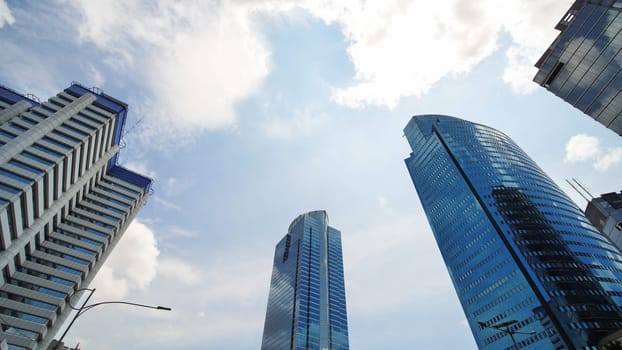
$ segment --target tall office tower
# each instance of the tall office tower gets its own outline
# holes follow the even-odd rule
[[[127,227],[147,199],[151,180],[117,165],[120,141],[127,112],[127,105],[99,91],[91,91],[77,84],[74,84],[46,102],[40,103],[5,88],[0,88],[0,249],[0,339],[6,338],[11,349],[45,349],[70,312],[69,297],[78,289],[88,285]]]
[[[610,238],[618,248],[622,250],[622,191],[618,193],[613,192],[601,195],[601,197],[592,199],[588,204],[585,212],[587,217],[595,227]]]
[[[622,135],[622,33],[622,0],[576,0],[555,28],[561,32],[535,65],[539,70],[535,77],[534,81],[620,135]]]
[[[513,348],[512,336],[520,349],[593,349],[600,339],[622,327],[622,254],[592,226],[582,212],[510,138],[495,129],[448,116],[428,115],[414,117],[405,128],[405,134],[413,151],[405,161],[478,346],[483,350]]]
[[[286,235],[276,246],[270,289],[261,350],[345,350],[349,348],[344,280],[340,231],[328,225],[328,218],[325,211],[313,211],[299,216],[292,222]]]

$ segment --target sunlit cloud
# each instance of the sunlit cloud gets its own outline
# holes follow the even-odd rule
[[[622,162],[622,146],[617,148],[611,148],[608,152],[598,159],[594,165],[595,169],[602,172],[607,170],[613,166],[618,164]]]
[[[493,0],[451,0],[440,2],[421,0],[353,0],[331,1],[293,0],[223,1],[145,2],[69,0],[81,15],[78,27],[80,41],[94,44],[106,53],[104,61],[121,74],[131,71],[136,84],[143,85],[148,94],[139,107],[150,120],[142,126],[141,139],[151,146],[160,147],[173,141],[177,144],[207,130],[235,128],[237,120],[235,105],[248,97],[255,95],[271,69],[271,50],[256,23],[258,17],[298,16],[302,13],[339,26],[348,45],[347,52],[356,72],[350,86],[334,86],[332,98],[336,103],[355,108],[376,105],[394,109],[403,97],[424,95],[441,79],[469,73],[476,66],[500,48],[500,37],[508,33],[511,41],[506,49],[507,63],[502,77],[516,92],[526,93],[537,87],[530,81],[535,72],[534,63],[556,34],[554,26],[571,2],[554,0],[536,1],[507,0],[502,8]],[[273,138],[290,139],[296,134],[298,126],[288,118],[267,120],[264,129]],[[101,81],[95,71],[92,79]]]
[[[5,1],[6,0],[0,0],[0,28],[2,28],[3,27],[5,23],[11,25],[16,22],[8,6]]]
[[[93,287],[97,288],[96,298],[102,300],[114,300],[124,298],[131,289],[143,290],[148,287],[156,275],[159,252],[153,231],[147,226],[135,219],[129,226],[112,252],[92,283]]]
[[[600,143],[599,139],[593,136],[588,135],[584,134],[579,134],[570,138],[566,146],[566,155],[565,160],[568,162],[578,162],[593,159],[599,156],[601,152],[600,147]]]
[[[335,88],[333,98],[337,103],[356,108],[372,105],[395,107],[403,96],[422,96],[443,78],[467,73],[498,49],[501,35],[507,33],[512,41],[506,52],[508,61],[502,78],[518,93],[532,92],[537,86],[530,81],[537,70],[533,66],[546,47],[558,33],[553,28],[572,1],[547,0],[543,1],[532,1],[509,0],[501,8],[495,0],[454,0],[439,2],[403,0],[371,0],[373,1],[305,2],[303,6],[313,14],[330,23],[338,23],[349,43],[348,53],[356,71],[353,86]]]
[[[610,168],[622,162],[622,147],[608,148],[606,152],[601,148],[600,140],[596,137],[584,134],[579,134],[570,138],[566,146],[566,153],[565,162],[584,162],[588,161],[593,162],[594,169],[600,172],[606,171]]]
[[[138,84],[143,84],[150,93],[147,111],[150,119],[143,127],[141,136],[144,141],[155,147],[172,140],[192,136],[206,130],[229,128],[235,125],[236,119],[234,104],[255,92],[261,81],[268,73],[269,52],[250,18],[251,14],[246,7],[227,2],[220,3],[195,1],[179,2],[129,2],[120,0],[100,1],[73,0],[72,4],[80,11],[79,34],[82,41],[94,44],[107,54],[106,62],[121,74],[131,71]]]

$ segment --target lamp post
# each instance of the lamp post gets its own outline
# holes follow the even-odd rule
[[[68,304],[72,309],[77,311],[69,324],[62,335],[57,341],[55,348],[62,346],[62,342],[64,338],[78,317],[94,307],[107,304],[120,304],[133,306],[153,309],[167,311],[171,311],[172,309],[168,307],[162,306],[155,306],[143,304],[129,302],[119,301],[109,301],[96,303],[88,305],[87,304],[89,300],[92,296],[96,289],[82,288],[77,290],[69,296],[69,300]],[[71,303],[71,299],[76,293],[81,291],[89,291],[89,295],[79,308],[74,307]]]
[[[514,349],[518,350],[519,348],[513,334],[517,334],[532,335],[537,333],[535,331],[525,332],[520,332],[510,329],[510,326],[518,322],[517,320],[510,320],[498,324],[490,325],[486,322],[478,321],[477,323],[483,328],[490,328],[495,329],[504,333],[509,334],[513,343]]]

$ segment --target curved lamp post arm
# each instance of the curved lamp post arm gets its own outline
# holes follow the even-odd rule
[[[101,302],[85,306],[82,309],[79,313],[82,314],[94,307],[107,304],[121,304],[140,307],[159,310],[171,311],[172,309],[168,307],[160,306],[147,305],[143,304],[129,302],[117,301],[109,301],[107,302]]]
[[[77,312],[71,321],[58,341],[58,344],[62,344],[62,341],[69,330],[75,321],[79,316],[87,303],[92,296],[96,289],[83,288],[76,290],[74,293],[69,296],[69,300],[68,303],[72,309],[77,310],[79,310]],[[82,290],[87,290],[90,292],[88,296],[79,309],[76,309],[71,303],[71,299],[75,294],[76,293]]]
[[[82,307],[84,307],[84,305],[95,291],[95,289],[85,288],[82,288],[75,290],[72,294],[68,295],[69,300],[68,301],[68,305],[74,310],[79,310],[82,308],[77,308],[71,303],[71,299],[79,292],[84,291],[90,291],[89,296],[85,302]]]
[[[121,304],[145,308],[168,311],[172,310],[171,308],[163,306],[156,306],[136,303],[120,301],[110,301],[95,303],[90,305],[86,305],[92,296],[96,289],[82,288],[77,290],[69,296],[69,300],[68,303],[71,308],[77,311],[73,318],[67,327],[62,335],[58,340],[58,344],[62,344],[62,341],[69,330],[78,317],[94,307],[102,305],[111,304]],[[88,296],[80,308],[74,307],[71,303],[71,299],[78,291],[88,291],[90,292]]]

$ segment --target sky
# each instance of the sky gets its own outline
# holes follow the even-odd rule
[[[154,193],[93,281],[96,301],[121,300],[172,307],[171,313],[108,304],[81,316],[67,336],[68,344],[81,343],[83,350],[123,349],[209,349],[248,350],[260,348],[275,246],[297,215],[313,210],[326,209],[331,225],[342,232],[350,344],[352,349],[473,349],[477,348],[403,161],[411,151],[401,131],[414,114],[445,114],[492,126],[512,137],[582,209],[587,204],[563,180],[577,177],[594,195],[621,190],[622,138],[531,81],[536,72],[533,65],[558,33],[553,29],[573,1],[569,0],[505,0],[502,7],[497,0],[216,0],[194,1],[63,0],[33,1],[0,0],[0,84],[45,100],[75,82],[97,87],[130,105],[119,163],[154,178]]]

